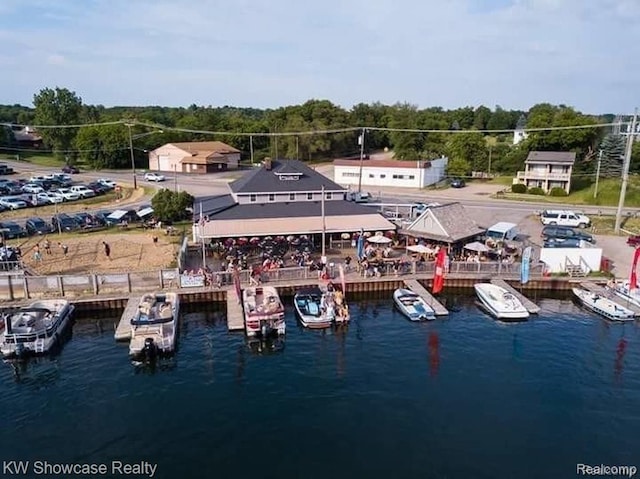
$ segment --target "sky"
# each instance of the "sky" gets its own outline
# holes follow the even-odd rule
[[[139,106],[151,105],[174,106],[202,105],[271,108],[302,103],[310,99],[326,99],[347,109],[360,102],[409,103],[422,108],[439,106],[445,109],[480,105],[527,110],[538,102],[570,105],[585,113],[630,113],[640,102],[640,0],[140,0],[0,0],[0,104],[32,104],[33,95],[43,88],[60,86],[74,91],[88,104]]]

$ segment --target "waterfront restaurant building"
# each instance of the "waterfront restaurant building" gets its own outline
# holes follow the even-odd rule
[[[454,244],[469,240],[479,235],[484,234],[485,229],[477,225],[460,203],[455,202],[431,207],[427,209],[407,227],[401,232],[409,236],[450,244]]]
[[[404,161],[387,159],[381,160],[368,159],[364,161],[339,159],[333,161],[334,169],[334,181],[339,184],[348,185],[379,186],[386,186],[416,188],[421,188],[441,182],[445,177],[448,159],[444,157],[429,161],[419,160],[415,161]],[[362,164],[362,180],[360,183],[360,176],[361,162]]]
[[[199,222],[199,204],[195,207],[194,240],[209,239],[317,234],[322,233],[323,227],[328,235],[364,231],[374,232],[395,230],[396,226],[372,208],[346,200],[346,190],[299,160],[276,160],[266,159],[263,165],[248,172],[241,178],[229,184],[230,194],[202,201],[203,216],[208,220]],[[322,198],[324,193],[324,222]]]

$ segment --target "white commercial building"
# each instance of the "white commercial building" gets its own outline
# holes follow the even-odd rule
[[[422,160],[414,161],[384,160],[374,160],[370,159],[362,161],[362,179],[360,183],[361,162],[357,160],[334,160],[334,181],[339,184],[346,185],[379,186],[386,186],[420,188],[435,184],[444,179],[448,159],[443,157],[434,160],[426,161]]]

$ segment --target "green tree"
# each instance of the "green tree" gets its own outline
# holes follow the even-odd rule
[[[492,116],[492,112],[487,106],[482,105],[477,108],[474,112],[473,128],[480,130],[488,129],[486,128]]]
[[[414,132],[392,131],[389,136],[393,149],[394,157],[400,160],[416,160],[422,150],[423,140],[423,134]],[[414,129],[418,128],[417,106],[406,104],[396,104],[390,111],[388,125],[390,128],[403,129]]]
[[[633,144],[630,165],[630,171],[634,173],[640,173],[640,141],[635,141]]]
[[[155,194],[151,202],[156,218],[164,222],[171,222],[184,219],[187,215],[187,208],[192,207],[194,200],[193,196],[186,192],[176,192],[166,189],[162,189]]]
[[[34,120],[37,125],[56,125],[65,126],[79,123],[82,110],[82,100],[74,93],[65,88],[54,88],[56,89],[44,88],[38,94],[34,95],[33,103],[35,107],[35,116]],[[64,157],[73,144],[78,129],[72,128],[41,128],[39,132],[46,144],[50,146],[59,157]]]
[[[13,133],[10,127],[8,126],[0,125],[0,147],[5,146],[9,146],[12,144],[13,140]]]
[[[462,177],[469,176],[471,171],[471,164],[466,160],[462,158],[458,157],[449,158],[447,165],[447,174],[452,177]]]
[[[486,143],[482,134],[478,132],[471,132],[467,133],[461,133],[451,134],[446,145],[446,151],[449,159],[459,159],[467,161],[473,171],[487,171],[487,152]]]
[[[128,140],[128,131],[124,125],[106,125],[104,126],[92,126],[80,128],[75,139],[75,146],[81,159],[92,168],[96,169],[113,168],[126,168],[130,167],[130,152]]]
[[[617,177],[621,175],[626,145],[625,139],[620,135],[608,134],[602,141],[600,145],[601,153],[601,160],[600,175],[604,177]]]

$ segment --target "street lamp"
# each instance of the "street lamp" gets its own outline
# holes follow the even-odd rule
[[[133,144],[133,140],[157,133],[163,133],[163,130],[156,130],[149,132],[132,136],[132,128],[135,124],[127,123],[124,125],[127,126],[129,135],[129,146],[131,159],[131,163],[133,178],[133,185],[134,189],[137,189],[137,182],[135,166],[135,161]]]

